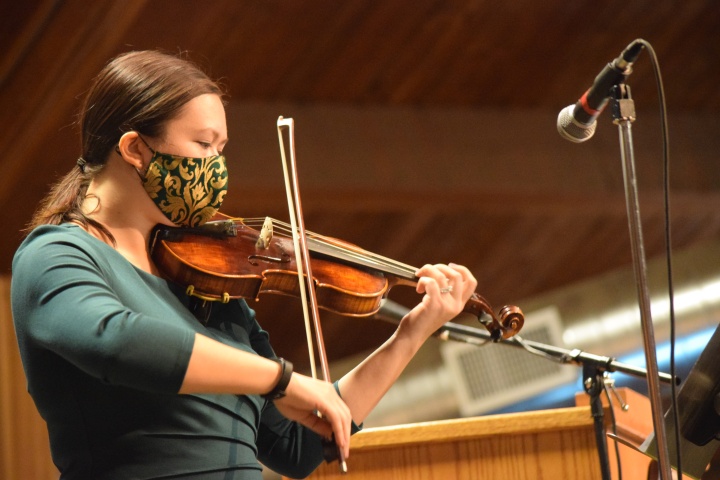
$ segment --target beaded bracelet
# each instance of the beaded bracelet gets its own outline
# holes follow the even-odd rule
[[[291,379],[293,371],[293,367],[292,363],[282,358],[272,359],[281,365],[281,377],[271,391],[263,395],[262,398],[272,401],[282,398],[286,395],[285,391]]]

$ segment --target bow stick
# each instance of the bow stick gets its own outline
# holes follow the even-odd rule
[[[312,376],[317,379],[315,356],[312,340],[310,311],[312,315],[312,324],[314,328],[318,359],[320,364],[322,374],[321,379],[330,383],[329,369],[320,320],[318,303],[313,280],[309,251],[302,212],[295,156],[294,139],[294,122],[292,118],[284,118],[280,116],[277,121],[278,132],[292,234],[293,243],[295,252],[300,293],[309,351]],[[347,473],[347,466],[342,450],[335,448],[341,473]],[[286,156],[286,150],[283,137],[283,128],[288,130],[290,169]],[[307,274],[307,283],[304,279]]]

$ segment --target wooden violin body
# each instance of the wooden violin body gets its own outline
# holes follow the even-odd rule
[[[238,298],[258,300],[263,293],[300,296],[297,266],[292,241],[288,236],[268,233],[268,219],[260,229],[253,228],[241,220],[224,219],[210,222],[199,228],[157,226],[153,231],[150,242],[151,255],[160,272],[167,278],[186,287],[188,293],[204,300],[225,302]],[[415,286],[414,268],[372,254],[353,245],[331,238],[313,235],[310,244],[313,281],[320,308],[343,315],[359,317],[371,316],[379,310],[382,300],[395,285]],[[465,307],[465,312],[475,315],[492,334],[495,339],[511,337],[521,329],[524,321],[521,311],[516,307],[505,307],[500,311],[501,321],[496,318],[491,308],[481,296],[474,294]]]
[[[193,287],[192,294],[206,300],[223,301],[236,298],[257,299],[263,293],[269,293],[299,296],[299,283],[297,279],[297,267],[291,239],[286,237],[275,237],[266,248],[259,248],[257,244],[260,232],[240,222],[233,222],[228,228],[233,229],[232,233],[217,235],[201,229],[157,228],[153,234],[152,257],[163,274],[181,284]],[[382,298],[390,288],[388,279],[380,273],[365,271],[321,258],[313,258],[313,273],[318,299],[322,308],[339,314],[351,316],[366,316],[374,314],[378,309]]]

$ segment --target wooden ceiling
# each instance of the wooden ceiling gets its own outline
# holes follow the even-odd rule
[[[74,117],[82,94],[97,71],[112,56],[131,49],[157,48],[170,52],[185,52],[226,85],[229,95],[231,194],[224,211],[245,216],[270,215],[286,219],[281,181],[267,178],[279,172],[274,118],[290,110],[298,125],[298,149],[307,181],[302,187],[309,230],[336,236],[413,265],[450,260],[468,265],[480,280],[479,290],[496,308],[631,264],[617,133],[607,116],[594,139],[579,147],[559,139],[554,124],[558,111],[579,97],[602,67],[637,37],[649,41],[656,51],[665,83],[671,143],[674,247],[687,248],[720,235],[720,88],[720,9],[713,0],[545,1],[418,0],[414,1],[179,0],[35,0],[0,4],[0,149],[3,165],[0,186],[5,229],[0,250],[0,270],[7,274],[22,228],[52,181],[72,167],[79,152]],[[637,104],[638,120],[634,126],[647,256],[660,255],[663,248],[662,176],[658,102],[650,54],[642,53],[630,81]],[[325,326],[330,357],[337,358],[374,346],[392,330],[388,325],[329,317]],[[279,350],[300,362],[302,328],[291,318],[297,315],[295,303],[273,299],[256,305]],[[399,301],[414,302],[413,295],[400,291]]]

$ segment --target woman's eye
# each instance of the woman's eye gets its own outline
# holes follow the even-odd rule
[[[210,148],[212,143],[206,142],[198,141],[200,142],[197,142],[200,146],[206,149]]]

